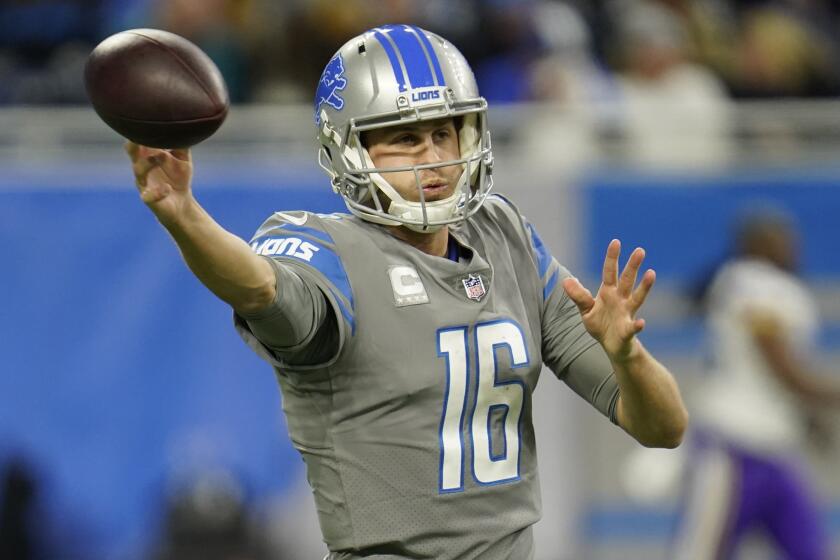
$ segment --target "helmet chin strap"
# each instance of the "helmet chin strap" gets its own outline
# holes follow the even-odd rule
[[[462,172],[452,195],[445,199],[429,202],[413,202],[405,200],[381,174],[372,172],[368,174],[370,180],[378,191],[385,195],[391,201],[379,201],[388,207],[383,209],[386,213],[397,218],[392,220],[380,215],[358,213],[366,220],[380,224],[397,226],[402,225],[411,230],[422,233],[433,233],[441,229],[469,199],[471,183],[478,173],[479,165],[470,166],[468,162]],[[459,140],[462,158],[469,158],[479,148],[479,137],[476,125],[477,117],[471,114],[465,116],[459,131]],[[361,146],[358,134],[344,147],[343,155],[355,168],[364,167],[371,169],[376,168],[367,149]],[[337,132],[326,126],[327,118],[324,112],[321,133],[337,144],[341,143]],[[418,191],[421,186],[417,184]],[[377,196],[375,192],[371,196]]]
[[[444,225],[439,223],[450,219],[456,212],[459,200],[463,198],[462,191],[467,180],[467,175],[465,170],[460,177],[452,195],[444,199],[425,203],[406,201],[380,173],[369,173],[370,179],[376,186],[391,202],[386,211],[392,216],[406,220],[424,222],[424,206],[426,215],[425,224],[415,224],[394,220],[390,225],[403,225],[410,230],[422,233],[433,233],[440,230]],[[366,149],[362,149],[365,164],[370,167],[375,167]]]
[[[426,214],[428,222],[433,222],[445,220],[451,218],[455,210],[459,193],[455,192],[453,195],[445,199],[425,203]],[[418,220],[423,220],[423,215],[422,205],[419,203],[404,201],[400,202],[396,201],[392,201],[388,210],[388,213],[397,217],[405,219]],[[434,225],[426,225],[407,223],[403,223],[405,228],[421,233],[433,233],[440,230],[443,226],[442,224]]]

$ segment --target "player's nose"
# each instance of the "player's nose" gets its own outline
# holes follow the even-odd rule
[[[431,133],[422,136],[423,149],[421,153],[422,161],[419,163],[436,163],[444,160],[441,146],[435,142],[434,137]]]

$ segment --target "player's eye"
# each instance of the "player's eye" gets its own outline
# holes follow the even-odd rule
[[[411,134],[402,134],[395,137],[392,142],[393,144],[412,145],[416,142],[416,137]]]
[[[434,138],[437,140],[446,140],[452,136],[452,131],[448,128],[442,128],[434,131]]]

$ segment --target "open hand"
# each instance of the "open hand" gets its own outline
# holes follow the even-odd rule
[[[636,287],[637,276],[645,256],[645,251],[641,247],[634,250],[620,276],[618,274],[618,263],[621,247],[619,240],[615,239],[609,244],[604,262],[602,282],[595,297],[575,278],[566,278],[563,283],[564,290],[577,306],[581,314],[585,328],[594,338],[600,342],[611,359],[622,360],[629,358],[632,354],[636,335],[643,330],[645,323],[644,319],[637,319],[635,315],[644,302],[655,281],[655,272],[649,269],[643,274],[640,284]]]

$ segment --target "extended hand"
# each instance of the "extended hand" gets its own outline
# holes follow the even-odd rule
[[[618,272],[618,261],[621,248],[619,240],[615,239],[609,244],[604,262],[602,282],[595,298],[576,278],[566,278],[563,283],[564,290],[577,306],[581,314],[585,328],[594,338],[600,342],[611,359],[622,360],[631,356],[634,346],[635,335],[645,327],[645,320],[635,318],[636,313],[643,304],[655,281],[655,273],[652,269],[645,272],[638,287],[634,288],[639,270],[646,254],[642,248],[634,249],[619,279]]]
[[[164,223],[175,218],[183,209],[191,197],[190,187],[192,176],[191,154],[189,149],[178,149],[168,150],[145,147],[129,141],[125,145],[125,149],[131,160],[136,185],[143,201]]]

